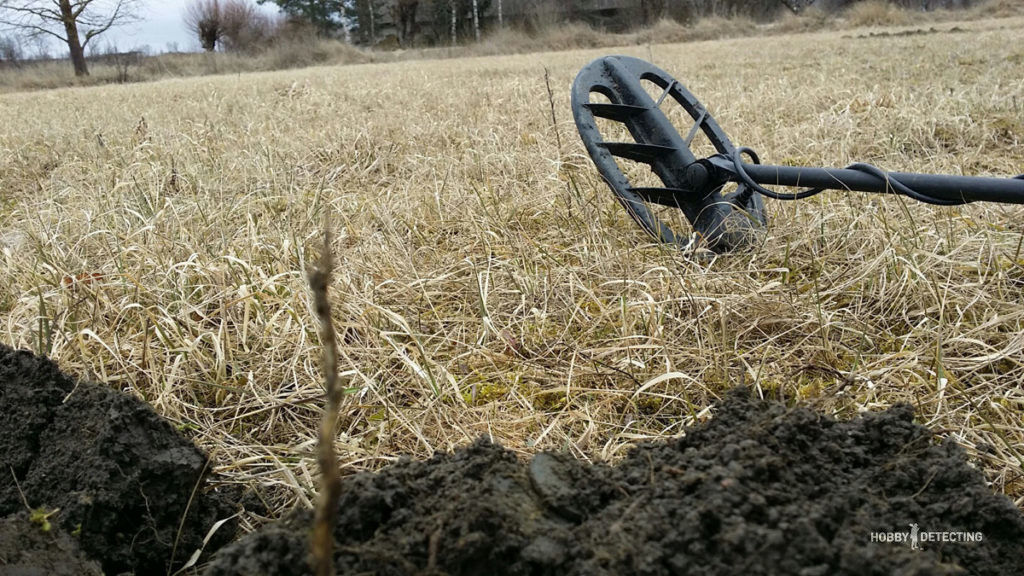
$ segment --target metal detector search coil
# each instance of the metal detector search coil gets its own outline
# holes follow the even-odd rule
[[[799,200],[830,189],[897,194],[935,205],[958,205],[976,201],[1024,204],[1024,177],[992,178],[886,172],[869,164],[855,163],[843,169],[762,165],[757,154],[749,148],[734,146],[706,109],[682,84],[653,64],[629,56],[607,56],[591,62],[580,71],[573,85],[571,102],[576,125],[588,152],[606,182],[634,220],[649,233],[665,243],[688,244],[650,211],[649,203],[679,208],[708,247],[717,252],[725,252],[748,244],[753,232],[767,223],[762,196],[782,200]],[[616,157],[647,164],[663,184],[659,187],[635,187],[616,162]],[[685,137],[679,134],[660,106],[670,99],[682,107],[694,122]],[[623,124],[634,141],[624,142],[605,141],[598,127],[597,117]],[[691,145],[700,131],[707,137],[717,153],[701,158],[696,157]],[[644,88],[641,81],[651,82],[663,91],[656,101]],[[765,185],[809,187],[798,192],[775,192]],[[591,102],[593,93],[603,95],[609,102]],[[736,190],[724,195],[723,190],[728,183],[736,183]]]

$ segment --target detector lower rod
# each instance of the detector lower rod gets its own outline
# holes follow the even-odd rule
[[[1020,204],[1024,204],[1024,178],[1001,178],[937,175],[891,172],[887,176],[920,193],[943,200],[962,201],[981,201]],[[891,191],[886,182],[871,174],[853,169],[811,168],[743,163],[743,168],[756,183],[767,186],[775,185],[782,186],[885,193]]]

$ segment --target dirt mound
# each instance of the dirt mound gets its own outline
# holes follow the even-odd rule
[[[524,466],[510,451],[485,442],[424,462],[402,461],[377,474],[359,474],[346,479],[338,511],[336,562],[339,574],[654,575],[681,574],[906,574],[1019,574],[1024,572],[1024,517],[1007,498],[992,493],[955,443],[936,443],[928,430],[913,423],[911,407],[903,406],[842,422],[810,410],[757,400],[743,389],[729,394],[712,421],[690,430],[683,439],[640,446],[615,467],[585,465],[561,454],[539,454]],[[306,551],[312,513],[303,510],[220,551],[206,576],[256,574],[309,575]],[[920,550],[912,549],[910,524],[917,524]]]
[[[212,524],[235,513],[234,496],[207,490],[204,483],[208,473],[207,458],[142,401],[98,385],[75,381],[60,372],[51,361],[0,345],[0,473],[8,479],[0,483],[0,518],[33,509],[49,515],[54,546],[70,536],[87,556],[100,562],[106,573],[164,574],[187,559],[201,544]],[[223,525],[206,548],[217,548],[233,536],[234,525]],[[8,517],[8,526],[20,525]]]

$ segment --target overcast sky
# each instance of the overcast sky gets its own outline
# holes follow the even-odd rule
[[[143,46],[148,46],[152,52],[166,52],[172,44],[179,50],[199,50],[199,43],[189,32],[183,22],[183,13],[192,0],[141,0],[138,12],[141,18],[138,22],[115,28],[92,41],[98,44],[97,48],[112,44],[122,51],[126,51]],[[276,5],[269,2],[258,8],[269,14],[274,14],[278,11]]]

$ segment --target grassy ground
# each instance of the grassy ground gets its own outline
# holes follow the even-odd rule
[[[762,393],[806,400],[842,417],[910,401],[928,426],[970,450],[997,489],[1024,505],[1024,252],[1021,208],[995,205],[937,208],[893,197],[832,193],[794,204],[769,201],[770,224],[763,242],[752,251],[711,260],[652,244],[613,200],[578,142],[568,108],[568,87],[577,70],[603,50],[339,67],[0,95],[0,341],[52,355],[65,370],[142,396],[216,457],[217,469],[231,481],[258,486],[273,509],[310,502],[315,483],[314,441],[322,398],[318,343],[305,276],[319,249],[325,212],[333,213],[337,267],[332,291],[348,394],[337,445],[347,471],[379,468],[403,454],[424,457],[487,434],[517,450],[557,449],[595,460],[615,459],[635,442],[678,434],[730,386],[746,382]],[[835,166],[861,160],[904,171],[1004,175],[1024,173],[1024,47],[1018,41],[1022,18],[971,22],[917,34],[870,36],[872,29],[620,49],[663,65],[704,101],[735,142],[757,148],[766,162]],[[557,122],[553,125],[544,69],[549,68]]]

